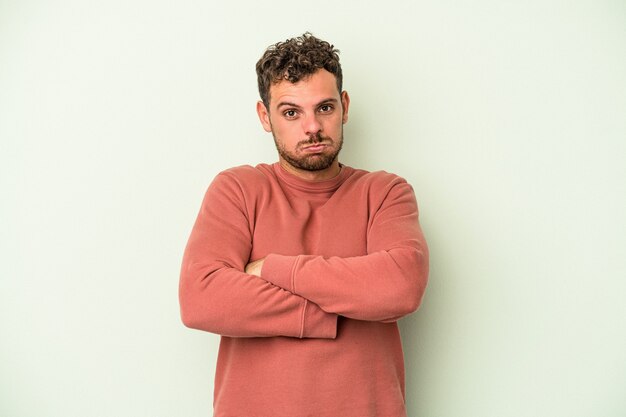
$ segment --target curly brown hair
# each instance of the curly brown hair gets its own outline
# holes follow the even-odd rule
[[[283,42],[278,42],[267,49],[256,65],[259,93],[264,104],[269,110],[270,92],[270,86],[284,80],[294,83],[313,74],[322,68],[335,75],[338,91],[342,92],[342,72],[337,48],[327,42],[317,38],[307,31],[302,36],[289,39]]]

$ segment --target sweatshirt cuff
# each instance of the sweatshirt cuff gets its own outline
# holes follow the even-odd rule
[[[318,338],[335,339],[337,334],[337,324],[338,316],[335,314],[325,312],[316,304],[307,300],[305,302],[301,335],[301,338]]]
[[[294,272],[298,258],[298,256],[289,256],[283,255],[271,254],[266,257],[261,270],[261,278],[269,282],[274,285],[282,288],[295,294],[294,281]]]

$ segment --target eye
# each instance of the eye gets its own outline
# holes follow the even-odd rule
[[[332,105],[328,104],[324,104],[319,107],[319,111],[323,113],[327,113],[331,112],[334,108]]]
[[[290,109],[285,111],[284,110],[283,115],[288,119],[292,119],[296,118],[297,114],[297,111],[292,109]]]

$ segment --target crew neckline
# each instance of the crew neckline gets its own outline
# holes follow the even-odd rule
[[[282,167],[278,161],[271,165],[277,177],[291,187],[308,193],[326,193],[336,191],[349,175],[352,170],[353,169],[340,163],[340,172],[334,177],[329,179],[316,181],[311,181],[303,179],[289,172]]]

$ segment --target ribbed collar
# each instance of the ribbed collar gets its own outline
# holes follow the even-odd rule
[[[341,169],[338,175],[330,179],[318,181],[310,181],[302,179],[287,171],[281,166],[279,162],[272,164],[273,170],[280,181],[285,183],[291,188],[309,194],[323,194],[330,195],[336,191],[343,182],[349,177],[353,170],[351,167],[340,164]]]

